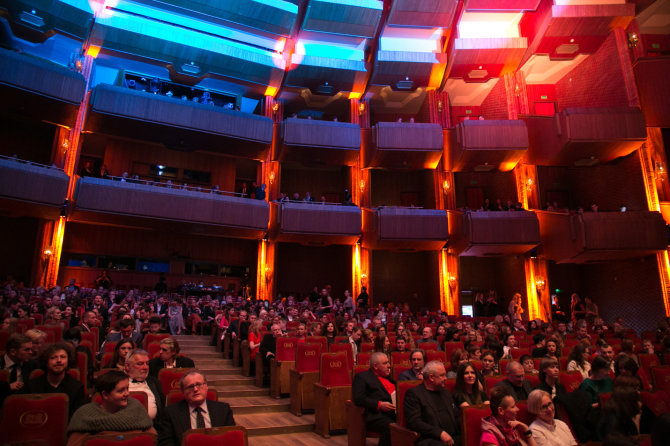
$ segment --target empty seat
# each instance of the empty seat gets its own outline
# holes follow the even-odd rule
[[[296,360],[295,367],[290,370],[290,386],[291,404],[290,409],[293,414],[300,416],[304,410],[314,410],[314,384],[319,380],[320,364],[319,359],[321,355],[322,348],[320,343],[316,344],[298,344],[296,354]]]
[[[22,442],[26,443],[43,441],[48,438],[48,444],[52,446],[61,446],[65,444],[65,434],[68,421],[68,409],[69,399],[67,395],[56,393],[49,394],[12,395],[6,398],[3,407],[3,415],[0,424],[0,430],[3,443]]]
[[[331,432],[346,429],[346,415],[345,404],[347,400],[351,399],[351,376],[346,351],[336,353],[326,353],[321,356],[320,367],[320,381],[314,384],[315,416],[315,432],[325,437],[329,437]]]
[[[290,391],[290,376],[289,372],[291,368],[294,368],[296,359],[297,337],[283,337],[276,340],[276,356],[270,362],[270,395],[280,399],[281,394],[288,394]]]
[[[248,443],[248,436],[246,428],[242,426],[228,426],[203,429],[192,429],[185,432],[182,439],[182,446],[208,446],[215,445],[238,446],[246,446]]]
[[[158,375],[158,379],[161,385],[164,396],[176,389],[180,391],[179,382],[181,377],[192,369],[186,368],[164,368],[159,371]]]

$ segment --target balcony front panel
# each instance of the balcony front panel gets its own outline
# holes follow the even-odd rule
[[[92,3],[87,1],[57,0],[7,0],[0,2],[0,7],[7,8],[7,15],[16,26],[11,30],[18,35],[30,41],[42,43],[58,31],[59,32],[76,38],[81,41],[86,39],[94,15],[91,7]]]
[[[650,58],[638,59],[634,66],[634,70],[641,107],[644,114],[647,126],[652,127],[670,127],[670,83],[666,82],[670,71],[670,57],[660,57],[658,58]]]
[[[363,213],[363,223],[364,231],[363,246],[374,249],[385,249],[405,251],[430,250],[438,250],[444,246],[449,236],[448,220],[446,211],[429,209],[390,207],[381,207],[374,209],[365,209]]]
[[[356,206],[348,206],[311,203],[272,203],[272,233],[279,241],[304,243],[312,245],[339,244],[353,244],[358,240],[361,234],[362,224],[361,209]]]
[[[643,211],[631,212],[609,212],[587,213],[575,215],[542,211],[537,211],[543,248],[542,256],[560,263],[583,263],[642,257],[647,255],[654,254],[667,248],[668,240],[664,219],[660,213]]]
[[[540,242],[539,222],[534,212],[527,211],[515,212],[497,212],[487,211],[477,212],[473,211],[467,212],[449,211],[449,247],[459,254],[466,256],[487,257],[507,255],[520,255],[536,247]]]
[[[525,117],[529,135],[529,150],[527,156],[528,163],[537,165],[586,166],[607,162],[627,155],[638,149],[646,139],[646,129],[643,113],[637,108],[568,108],[553,117]]]
[[[82,75],[52,62],[12,51],[0,49],[0,94],[3,99],[1,109],[19,113],[22,117],[30,116],[36,119],[73,127],[79,105],[84,98],[85,88],[85,82]]]
[[[378,0],[359,0],[355,2],[344,2],[337,0],[311,0],[307,8],[303,25],[303,30],[350,36],[369,38],[374,37],[382,15],[383,7],[383,2]]]
[[[451,27],[458,4],[458,0],[415,1],[417,0],[395,0],[389,13],[388,24],[391,25],[413,27],[426,27],[430,28],[439,27]]]
[[[361,130],[359,125],[349,123],[291,118],[287,118],[283,124],[283,144],[278,155],[278,161],[294,161],[306,163],[315,163],[330,165],[354,165],[359,157],[359,150],[361,143]]]
[[[166,222],[181,223],[195,227],[194,231],[251,238],[258,238],[267,231],[269,215],[269,205],[266,201],[149,185],[86,177],[78,180],[76,195],[76,205],[75,220],[109,222],[148,226],[152,227]]]
[[[54,219],[58,217],[67,194],[69,178],[62,170],[34,164],[23,161],[0,158],[0,207],[13,216],[29,215],[49,219]]]
[[[442,155],[443,149],[443,133],[440,124],[389,122],[379,122],[372,128],[370,141],[365,141],[363,148],[364,167],[371,167],[426,169],[435,169]]]
[[[266,156],[272,140],[273,126],[271,119],[265,117],[164,96],[157,95],[116,86],[101,84],[96,87],[91,99],[91,112],[86,124],[86,130],[117,135],[163,143],[166,147],[181,150],[192,150],[201,149],[231,155],[259,158]]]
[[[497,169],[508,171],[514,167],[527,150],[528,146],[528,133],[526,125],[523,121],[515,120],[465,120],[452,129],[445,131],[445,170],[450,171],[486,171]]]

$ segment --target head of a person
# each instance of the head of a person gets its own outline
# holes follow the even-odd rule
[[[620,355],[616,360],[614,364],[615,372],[615,376],[637,376],[638,371],[639,367],[637,363],[634,359],[629,356],[625,355]]]
[[[161,340],[159,346],[159,356],[162,361],[172,361],[179,354],[180,350],[179,343],[175,339],[170,337]]]
[[[546,337],[545,335],[541,333],[536,333],[538,334],[533,335],[533,341],[536,346],[540,347],[545,345],[545,341]]]
[[[375,338],[374,347],[375,351],[384,352],[388,352],[390,349],[390,341],[387,335],[379,335]]]
[[[152,316],[149,320],[149,332],[155,334],[160,332],[161,328],[161,321],[160,317],[156,316]]]
[[[42,351],[40,355],[40,366],[48,375],[57,376],[63,375],[67,370],[71,351],[71,345],[63,342],[56,343],[47,345]]]
[[[614,351],[612,346],[608,344],[604,344],[601,348],[601,356],[602,356],[606,359],[611,362],[614,358]]]
[[[547,351],[547,355],[552,356],[557,356],[558,354],[558,345],[556,340],[554,339],[548,339],[546,342],[545,346]]]
[[[606,404],[604,409],[614,411],[619,419],[631,419],[641,413],[641,399],[639,389],[636,387],[628,385],[615,385],[613,389],[611,399]]]
[[[458,367],[457,372],[455,388],[461,391],[465,392],[478,393],[479,389],[479,385],[476,385],[477,381],[477,373],[475,368],[470,362],[461,363]]]
[[[8,340],[5,347],[7,354],[12,360],[14,362],[19,364],[28,361],[32,355],[32,341],[28,336],[20,334],[13,334]]]
[[[494,369],[495,365],[495,354],[491,351],[485,351],[481,356],[482,365],[482,369],[487,371],[492,370]]]
[[[25,335],[30,338],[32,344],[31,348],[33,357],[36,357],[40,351],[42,347],[46,341],[47,335],[46,333],[40,330],[36,329],[30,329],[25,332]]]
[[[132,319],[124,319],[119,322],[119,333],[120,331],[122,337],[124,338],[128,338],[132,337],[132,335],[134,327],[134,323]]]
[[[281,337],[282,333],[280,324],[276,323],[271,325],[271,332],[274,337]]]
[[[404,337],[400,336],[396,337],[396,347],[395,345],[396,351],[402,352],[405,352],[406,350],[406,341]]]
[[[521,387],[525,379],[525,372],[523,366],[519,362],[515,361],[510,361],[507,365],[506,372],[506,376],[509,382],[516,387]]]
[[[64,332],[63,336],[63,340],[72,344],[76,346],[77,345],[81,342],[82,337],[81,336],[81,330],[77,327],[72,327],[70,328]]]
[[[435,360],[427,363],[424,367],[422,371],[423,380],[424,384],[428,390],[437,390],[444,387],[444,384],[447,378],[447,374],[444,365],[441,361]]]
[[[306,336],[306,326],[304,323],[300,323],[296,328],[296,335],[298,338],[302,338]]]
[[[411,352],[410,356],[410,360],[411,366],[415,373],[418,373],[424,368],[425,364],[426,355],[424,350],[420,349],[416,349]]]
[[[531,392],[528,397],[527,406],[529,413],[536,415],[541,420],[547,423],[553,423],[555,411],[554,405],[550,394],[544,390],[536,389]]]
[[[322,335],[325,336],[335,336],[335,326],[333,322],[331,321],[327,321],[323,326],[323,331]]]
[[[560,371],[559,364],[557,360],[553,358],[543,358],[540,363],[539,376],[541,382],[547,382],[547,376],[549,379],[554,381],[558,379]]]
[[[595,380],[599,380],[605,378],[609,374],[610,368],[610,363],[607,359],[600,355],[595,357],[591,363],[591,368],[590,375],[591,379]]]
[[[466,351],[462,349],[458,348],[453,351],[450,358],[451,369],[456,370],[460,364],[468,361],[468,355]]]
[[[129,378],[125,373],[116,370],[112,370],[98,377],[95,384],[96,391],[100,394],[102,401],[102,407],[109,412],[114,413],[127,406],[129,395]]]
[[[124,338],[119,341],[116,345],[114,350],[113,361],[113,367],[117,364],[125,363],[126,357],[131,351],[135,349],[136,346],[133,340],[129,338]]]
[[[196,369],[193,369],[182,376],[180,380],[180,388],[187,403],[192,406],[196,406],[202,404],[206,399],[208,388],[206,377],[202,372]]]
[[[355,327],[352,331],[350,337],[352,341],[357,342],[361,339],[362,333],[362,329],[359,327]]]
[[[590,346],[585,343],[580,342],[574,346],[568,358],[569,361],[573,360],[580,364],[584,364],[589,361],[590,355]]]
[[[527,355],[522,355],[519,360],[519,361],[522,365],[525,373],[534,373],[535,369],[535,366],[533,358],[529,355],[525,354]]]
[[[385,353],[379,352],[374,352],[370,358],[370,367],[373,372],[378,375],[384,377],[389,377],[391,370],[390,362],[388,357]]]
[[[125,372],[131,379],[142,382],[146,380],[149,370],[149,354],[144,350],[137,349],[133,350],[127,355],[124,366]]]
[[[504,426],[508,426],[510,421],[516,420],[516,416],[519,411],[514,397],[509,389],[505,386],[496,386],[491,389],[489,398],[492,415],[496,417]]]
[[[422,339],[427,340],[433,339],[432,338],[432,329],[429,327],[424,327],[422,330]]]

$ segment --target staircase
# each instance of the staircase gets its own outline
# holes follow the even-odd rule
[[[217,391],[219,400],[230,404],[237,424],[247,428],[250,446],[297,446],[328,445],[345,446],[347,442],[346,434],[325,439],[314,433],[314,414],[308,414],[298,417],[289,412],[290,398],[275,399],[269,396],[269,388],[259,388],[254,385],[254,378],[242,376],[240,367],[233,366],[231,359],[223,359],[222,353],[216,351],[215,347],[209,345],[210,340],[209,336],[175,336],[180,345],[182,354],[194,360],[196,367],[206,375],[209,388]]]

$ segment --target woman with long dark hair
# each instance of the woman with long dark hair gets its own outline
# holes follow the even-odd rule
[[[454,399],[456,403],[459,407],[463,407],[488,403],[489,400],[484,386],[474,366],[468,362],[459,364],[456,374],[456,382],[453,393]]]

